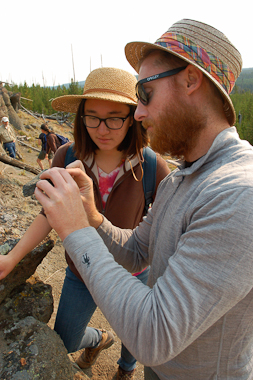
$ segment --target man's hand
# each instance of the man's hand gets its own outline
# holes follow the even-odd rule
[[[78,185],[72,178],[70,174],[64,168],[53,168],[46,171],[41,174],[41,180],[37,182],[36,188],[34,193],[38,201],[42,204],[50,226],[55,229],[62,241],[71,233],[79,229],[89,226],[88,218],[87,217],[80,194]],[[45,179],[51,179],[53,186],[47,181],[42,180]]]

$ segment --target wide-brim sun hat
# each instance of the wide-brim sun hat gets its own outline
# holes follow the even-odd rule
[[[229,95],[233,88],[236,81],[242,70],[242,58],[239,52],[223,33],[211,26],[198,21],[188,19],[184,19],[172,25],[154,44],[150,43],[137,41],[128,43],[125,48],[125,52],[127,60],[136,71],[139,72],[140,61],[152,50],[162,50],[174,55],[197,67],[213,82],[220,92],[224,100],[224,110],[229,123],[232,127],[236,120],[236,116],[233,104]]]
[[[137,105],[137,100],[135,90],[135,86],[137,81],[135,76],[124,70],[115,68],[105,68],[97,68],[91,72],[86,79],[82,95],[67,95],[56,98],[52,102],[52,107],[56,110],[76,113],[82,99],[93,99],[106,100],[129,105]]]

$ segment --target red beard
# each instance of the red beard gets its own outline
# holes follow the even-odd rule
[[[162,109],[156,121],[152,121],[148,119],[142,122],[144,128],[148,128],[148,126],[152,126],[152,130],[148,131],[150,139],[150,144],[153,150],[163,155],[170,155],[171,157],[182,158],[189,154],[196,145],[201,131],[205,128],[206,122],[206,118],[200,115],[198,109],[189,106],[177,100],[176,102],[170,103],[169,108],[167,105],[165,110]]]

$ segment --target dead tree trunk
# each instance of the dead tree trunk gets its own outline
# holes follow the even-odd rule
[[[18,138],[18,143],[21,145],[25,146],[35,151],[40,152],[40,149],[34,147],[25,143],[19,139]]]
[[[18,167],[27,171],[31,172],[35,174],[39,174],[41,170],[33,167],[27,164],[21,162],[13,158],[12,158],[5,154],[0,154],[0,161],[10,165],[13,166]]]

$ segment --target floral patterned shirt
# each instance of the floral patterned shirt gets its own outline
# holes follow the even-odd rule
[[[120,167],[117,167],[116,169],[109,173],[105,173],[103,170],[98,167],[99,183],[99,188],[102,199],[103,209],[105,208],[106,202],[111,191],[116,178],[120,170]]]

